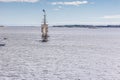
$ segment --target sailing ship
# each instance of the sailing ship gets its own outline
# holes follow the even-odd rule
[[[41,26],[42,38],[42,42],[47,42],[48,40],[48,25],[46,21],[46,12],[43,8],[44,17],[43,22]]]

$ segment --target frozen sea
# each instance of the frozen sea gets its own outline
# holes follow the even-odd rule
[[[120,28],[99,28],[95,29],[81,28],[56,28],[50,27],[49,30],[49,41],[44,43],[40,41],[41,39],[41,32],[40,27],[3,27],[5,28],[0,28],[0,44],[6,43],[5,44],[5,46],[1,46],[0,49],[0,80],[120,80]]]

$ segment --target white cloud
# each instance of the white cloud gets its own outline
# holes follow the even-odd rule
[[[0,0],[0,2],[30,2],[35,3],[33,2],[38,2],[40,0]]]
[[[104,16],[101,18],[108,19],[116,19],[120,18],[120,15],[107,15],[109,16]]]
[[[84,4],[88,4],[88,1],[73,1],[71,2],[53,2],[50,4],[55,5],[69,5],[78,6]]]

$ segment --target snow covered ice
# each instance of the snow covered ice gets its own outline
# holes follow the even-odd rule
[[[6,45],[0,47],[0,80],[120,80],[120,28],[100,28],[96,29],[78,28],[52,28],[54,27],[49,28],[49,41],[44,43],[41,42],[41,32],[40,27],[2,27],[4,28],[0,28],[0,43],[5,43]]]

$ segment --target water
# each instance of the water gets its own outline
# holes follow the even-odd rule
[[[119,28],[101,28],[96,29],[78,28],[54,28],[50,27],[49,30],[49,35],[48,42],[43,43],[39,40],[41,40],[41,32],[40,27],[6,27],[4,28],[0,28],[0,43],[4,42],[6,45],[2,47],[0,47],[0,80],[119,80],[120,78],[120,53],[120,32],[119,34],[120,30]],[[5,41],[4,38],[8,38]]]

